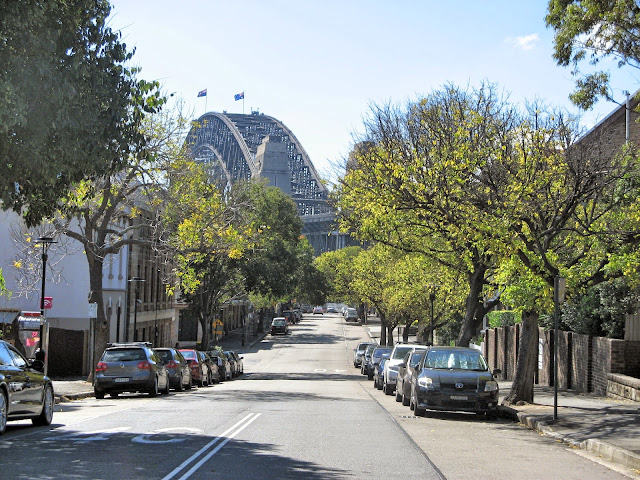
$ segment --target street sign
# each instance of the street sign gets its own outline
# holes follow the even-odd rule
[[[89,318],[97,318],[97,310],[98,304],[96,303],[89,303],[88,306],[88,314]]]
[[[44,297],[44,303],[43,308],[46,309],[51,309],[52,307],[52,297]]]

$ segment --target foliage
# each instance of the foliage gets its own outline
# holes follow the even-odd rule
[[[624,338],[624,330],[626,314],[636,313],[640,303],[640,297],[637,291],[631,290],[624,278],[618,278],[592,287],[583,294],[577,296],[562,306],[561,326],[573,332],[595,336],[605,336],[611,338]]]
[[[0,103],[3,107],[0,116],[0,197],[3,209],[11,209],[23,214],[28,225],[36,225],[43,217],[54,215],[59,203],[73,185],[83,180],[109,176],[125,166],[131,151],[141,153],[147,140],[140,127],[146,114],[156,111],[164,101],[158,91],[158,84],[135,79],[139,69],[126,67],[133,55],[120,40],[120,36],[105,25],[111,7],[106,0],[82,0],[75,2],[46,2],[39,0],[1,2],[0,14]]]
[[[591,108],[600,96],[611,98],[608,93],[609,73],[604,71],[596,71],[582,75],[579,66],[585,62],[594,67],[598,66],[603,59],[612,58],[616,62],[618,67],[630,66],[636,68],[640,67],[640,44],[638,37],[640,26],[640,7],[636,0],[550,0],[546,20],[547,26],[555,30],[553,58],[562,66],[572,65],[572,74],[578,77],[576,81],[576,89],[570,98],[577,105],[585,109]]]
[[[511,326],[521,322],[521,318],[519,313],[515,311],[511,310],[496,310],[487,313],[490,328],[497,328],[505,326]]]
[[[358,303],[363,300],[354,287],[354,276],[355,274],[354,263],[355,258],[362,252],[361,248],[356,246],[352,246],[334,251],[326,252],[321,255],[314,260],[314,265],[316,269],[323,277],[326,290],[326,300],[332,302],[343,302],[351,304]]]

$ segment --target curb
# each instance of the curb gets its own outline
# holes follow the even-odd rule
[[[65,403],[70,402],[76,400],[87,398],[94,397],[94,392],[84,392],[82,393],[74,394],[70,394],[55,396],[55,404]]]
[[[548,423],[547,418],[518,411],[510,407],[503,406],[499,406],[499,411],[501,416],[515,420],[532,430],[562,442],[567,445],[576,448],[581,449],[599,456],[606,460],[611,461],[629,468],[640,470],[640,455],[603,441],[594,439],[589,439],[578,441],[573,439],[553,430],[553,427]]]

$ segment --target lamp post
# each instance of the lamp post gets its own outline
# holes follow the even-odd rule
[[[553,416],[554,420],[558,420],[558,413],[557,409],[558,405],[558,339],[559,337],[558,333],[559,323],[559,304],[564,302],[565,294],[565,279],[556,275],[554,278],[554,346],[553,350],[554,360],[554,412]]]
[[[141,278],[137,277],[133,277],[127,281],[135,283],[134,289],[135,287],[134,316],[134,324],[133,341],[136,342],[138,341],[137,336],[137,307],[139,299],[138,300],[139,288],[138,284],[146,281]]]
[[[434,346],[434,306],[435,296],[436,298],[435,290],[432,290],[429,297],[431,305],[430,331],[430,345]]]
[[[46,265],[48,258],[48,251],[52,243],[58,243],[51,237],[39,237],[34,244],[38,245],[42,245],[42,253],[41,257],[42,261],[41,297],[40,299],[41,321],[40,327],[39,352],[37,352],[36,359],[41,360],[44,364],[44,373],[47,374],[47,357],[45,347],[45,297],[46,275]]]

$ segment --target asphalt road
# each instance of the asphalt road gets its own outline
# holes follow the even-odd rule
[[[437,479],[441,478],[580,479],[619,479],[624,477],[555,442],[506,420],[489,421],[474,415],[434,413],[423,418],[415,418],[408,409],[376,389],[352,364],[352,348],[367,337],[362,326],[344,323],[339,315],[308,316],[286,336],[268,337],[244,355],[245,376],[217,385],[150,399],[147,395],[120,396],[116,399],[90,399],[58,405],[51,428],[34,428],[28,423],[12,423],[0,441],[0,479],[250,479]]]

